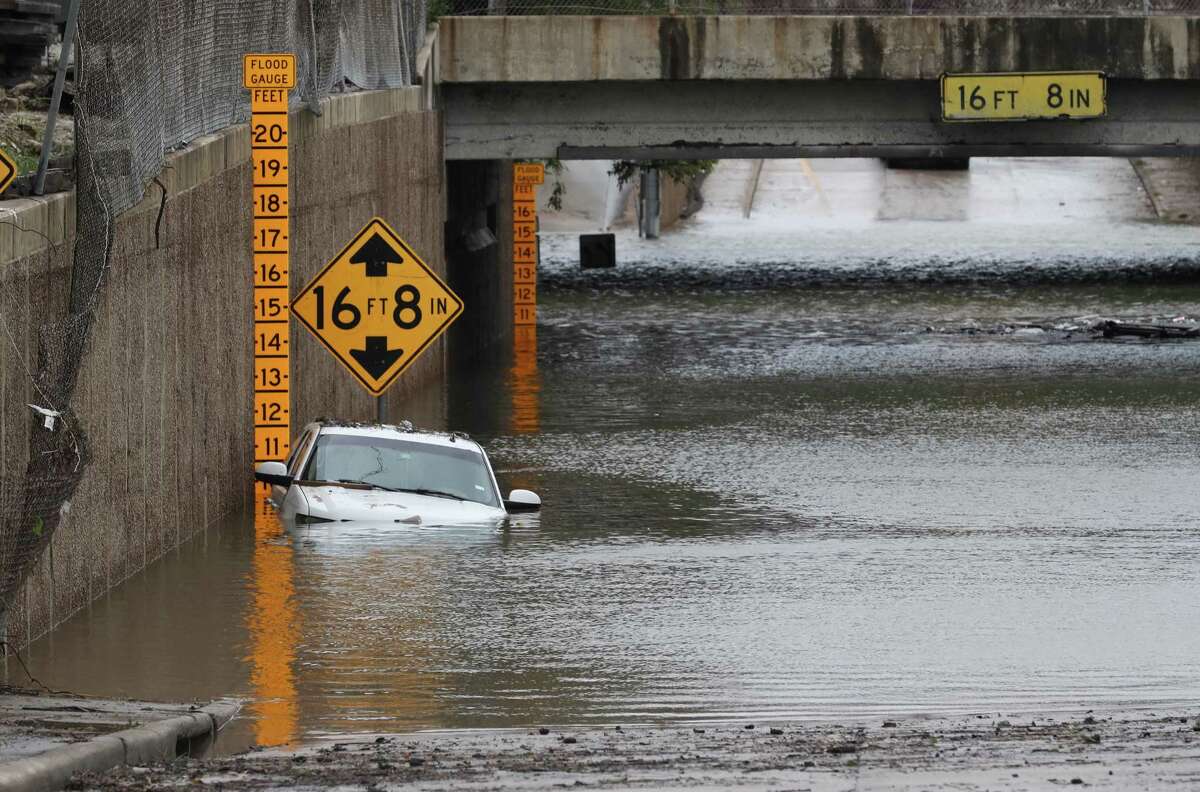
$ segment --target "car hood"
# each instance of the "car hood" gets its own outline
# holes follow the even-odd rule
[[[311,517],[337,521],[397,522],[418,525],[455,525],[498,522],[507,515],[503,509],[469,501],[460,501],[449,498],[378,490],[356,489],[333,486],[305,486],[300,489],[307,503],[306,513]]]

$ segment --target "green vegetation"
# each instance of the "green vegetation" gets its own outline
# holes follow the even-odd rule
[[[450,0],[430,0],[427,4],[427,23],[431,24],[435,22],[442,16],[453,14],[453,9]]]
[[[717,160],[646,160],[642,161],[622,160],[615,162],[611,172],[617,176],[619,185],[623,186],[644,171],[654,169],[678,184],[689,185],[701,176],[709,174],[717,164]]]
[[[16,162],[19,174],[36,172],[46,120],[46,113],[22,110],[0,114],[0,146]],[[74,148],[74,131],[72,119],[68,116],[61,117],[56,127],[51,155],[54,158],[70,156]]]
[[[18,175],[23,175],[36,172],[39,159],[38,155],[30,155],[20,152],[10,152],[6,150],[16,165]]]
[[[566,167],[560,159],[554,158],[543,160],[543,162],[547,173],[552,175],[554,180],[551,194],[547,200],[547,207],[556,211],[561,211],[563,205],[562,200],[565,193],[565,187],[562,181],[562,175],[565,171]]]
[[[636,177],[644,170],[657,169],[660,173],[678,184],[690,186],[700,177],[711,173],[717,164],[717,160],[648,160],[644,161],[622,160],[613,163],[611,173],[617,175],[619,185],[623,186]],[[561,211],[565,192],[562,175],[567,168],[559,158],[540,160],[544,164],[547,174],[553,179],[551,193],[547,200],[547,207],[556,211]]]

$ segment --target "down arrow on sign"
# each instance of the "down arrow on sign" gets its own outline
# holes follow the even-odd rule
[[[403,355],[403,349],[388,349],[386,336],[367,336],[364,350],[351,349],[350,353],[359,364],[372,376],[378,379]]]

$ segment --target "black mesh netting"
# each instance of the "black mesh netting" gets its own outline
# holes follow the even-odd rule
[[[242,86],[242,56],[252,52],[296,52],[298,88],[292,100],[313,106],[332,90],[348,87],[372,89],[411,85],[415,55],[425,35],[425,0],[81,0],[78,25],[79,67],[75,105],[76,126],[77,214],[69,310],[66,318],[40,326],[34,386],[41,408],[60,413],[47,429],[44,415],[36,414],[25,475],[7,477],[0,488],[0,616],[41,554],[63,515],[88,463],[86,435],[70,406],[111,252],[115,218],[141,201],[148,182],[161,172],[168,152],[197,138],[249,118],[249,100]]]

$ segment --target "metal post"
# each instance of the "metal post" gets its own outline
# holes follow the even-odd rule
[[[764,159],[753,160],[752,169],[743,200],[743,217],[748,219],[751,215],[752,209],[765,161]]]
[[[387,423],[387,410],[385,396],[381,395],[381,396],[376,397],[376,414],[377,422],[381,424]]]
[[[320,92],[318,88],[319,83],[318,79],[320,70],[318,43],[313,2],[309,0],[308,4],[310,47],[311,56],[307,65],[308,78],[310,82],[307,87],[308,95],[307,99],[309,111],[318,117],[324,113],[317,98]],[[302,99],[305,98],[302,90]]]
[[[41,153],[35,179],[34,194],[42,195],[44,191],[46,175],[65,79],[67,65],[70,60],[77,24],[79,0],[68,0],[66,24],[60,52],[60,57],[53,88],[52,97],[43,138]]]
[[[640,217],[642,236],[648,239],[659,239],[660,223],[660,186],[659,171],[655,168],[648,168],[641,171],[640,193],[640,204],[642,211]]]
[[[405,4],[401,3],[397,8],[398,41],[400,46],[403,77],[402,84],[406,86],[414,85],[415,81],[409,55],[409,42],[406,30],[405,20],[406,10]]]

